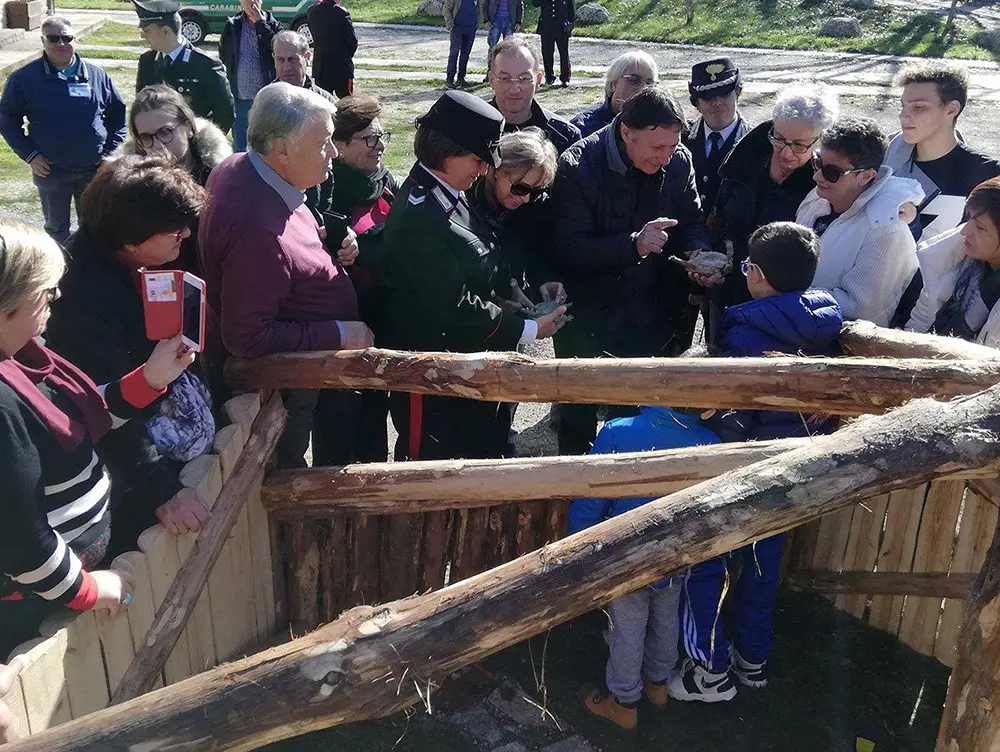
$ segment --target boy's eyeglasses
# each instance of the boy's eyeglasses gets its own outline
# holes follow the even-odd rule
[[[379,133],[373,134],[366,136],[355,136],[355,138],[359,138],[364,141],[367,148],[371,150],[376,149],[380,141],[384,146],[388,146],[391,140],[391,133],[387,131]]]
[[[800,155],[806,154],[819,139],[819,135],[808,143],[788,140],[781,136],[776,134],[772,127],[768,134],[768,138],[771,144],[780,151],[787,147],[795,154]]]
[[[138,134],[137,139],[140,145],[145,149],[153,148],[154,142],[158,142],[163,145],[167,145],[173,141],[176,129],[176,126],[170,125],[164,125],[152,134]]]
[[[535,186],[520,182],[515,182],[511,176],[502,170],[500,172],[508,182],[510,187],[510,191],[513,195],[521,197],[530,196],[532,201],[536,200],[542,196],[547,189],[545,187]]]
[[[75,40],[75,35],[45,34],[44,37],[49,44],[60,44],[68,45]]]
[[[814,172],[820,172],[826,181],[832,183],[836,183],[845,175],[863,172],[869,168],[858,168],[846,169],[833,165],[823,163],[820,158],[819,152],[815,152],[812,157],[812,165]]]
[[[749,277],[750,269],[756,268],[760,272],[759,266],[752,262],[748,259],[744,259],[740,264],[740,269],[744,277]]]

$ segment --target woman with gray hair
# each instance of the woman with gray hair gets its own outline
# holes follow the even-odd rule
[[[709,287],[706,331],[710,343],[724,308],[749,301],[750,297],[740,269],[741,262],[746,259],[749,238],[758,228],[775,221],[794,221],[798,207],[814,186],[810,160],[824,130],[832,124],[839,114],[839,104],[836,94],[823,84],[793,84],[780,92],[772,110],[772,119],[759,124],[737,144],[722,166],[720,187],[708,224],[715,250],[730,255],[733,267],[725,277],[710,281],[696,274],[691,275],[695,281]]]
[[[538,127],[529,127],[520,131],[504,134],[500,140],[501,164],[478,181],[469,192],[470,204],[482,213],[498,240],[500,262],[495,278],[499,287],[495,292],[498,305],[520,298],[508,284],[516,281],[520,290],[529,298],[562,302],[566,299],[562,283],[549,281],[555,277],[546,271],[547,264],[543,254],[550,246],[551,220],[547,215],[548,193],[556,174],[557,153],[555,146]]]
[[[108,609],[115,616],[131,602],[129,578],[121,572],[98,569],[109,543],[111,479],[94,446],[110,431],[122,426],[160,396],[194,359],[194,353],[180,342],[180,336],[159,343],[144,364],[100,389],[79,369],[50,350],[37,339],[45,330],[66,262],[56,242],[39,230],[19,223],[0,221],[0,478],[4,479],[3,521],[0,525],[0,654],[7,655],[16,645],[35,636],[41,619],[63,607],[78,611]]]
[[[615,59],[608,68],[605,79],[605,98],[603,102],[579,114],[570,122],[581,130],[581,137],[585,138],[608,124],[621,110],[623,104],[642,87],[658,84],[658,67],[654,58],[646,52],[639,50],[634,50],[622,54]]]

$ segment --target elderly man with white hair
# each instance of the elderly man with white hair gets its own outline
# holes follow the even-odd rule
[[[571,122],[581,131],[581,137],[585,138],[610,123],[621,110],[623,104],[642,87],[657,84],[659,79],[657,63],[652,56],[642,50],[632,50],[624,53],[613,60],[607,71],[605,79],[605,98],[603,102],[579,114]]]
[[[199,255],[208,287],[211,365],[217,373],[226,355],[258,356],[287,351],[355,349],[372,345],[372,331],[358,319],[357,296],[344,267],[353,263],[358,250],[352,233],[335,258],[323,247],[317,222],[305,203],[304,191],[324,181],[338,152],[332,141],[335,106],[312,91],[279,81],[260,90],[249,114],[248,152],[235,154],[215,168],[206,186],[211,198],[199,225]],[[322,409],[326,393],[293,389],[285,396],[290,420],[278,448],[279,463],[286,467],[303,466],[314,411]],[[325,465],[325,460],[314,446],[314,461]]]

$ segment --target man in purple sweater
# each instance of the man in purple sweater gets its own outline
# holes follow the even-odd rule
[[[207,185],[211,200],[199,223],[199,255],[208,290],[211,358],[217,373],[226,355],[261,356],[279,352],[366,348],[373,344],[372,331],[359,319],[355,289],[344,267],[353,264],[359,250],[352,232],[347,235],[335,259],[325,250],[316,221],[306,205],[303,192],[326,179],[337,151],[332,141],[334,105],[310,90],[279,82],[260,89],[249,115],[248,152],[234,155],[214,169]],[[314,414],[332,412],[323,408],[338,403],[337,393],[290,389],[284,397],[290,416],[278,450],[279,465],[286,467],[303,466]],[[314,464],[327,464],[314,447]]]

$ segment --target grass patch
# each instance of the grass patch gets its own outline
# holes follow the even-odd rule
[[[992,60],[996,56],[972,40],[977,29],[972,23],[958,22],[947,38],[941,38],[945,18],[932,13],[908,13],[896,7],[878,7],[866,10],[855,10],[847,7],[846,0],[695,0],[695,17],[692,25],[685,26],[685,0],[601,0],[611,13],[612,21],[605,25],[577,28],[577,34],[607,38],[742,47],[770,47],[784,49],[810,49],[904,55],[933,56]],[[393,23],[442,25],[441,19],[416,15],[417,0],[348,0],[347,4],[355,21]],[[854,39],[837,39],[818,36],[823,21],[833,16],[856,16],[861,23],[863,35]],[[121,0],[67,0],[73,7],[130,10],[132,3]],[[106,32],[108,40],[121,33],[123,39],[138,39],[135,27],[122,24],[107,24],[112,27],[124,27],[127,33],[115,28]],[[524,29],[534,31],[539,11],[527,2]]]

